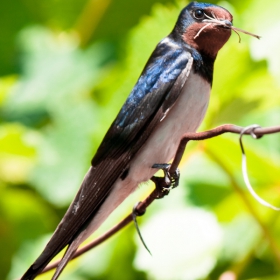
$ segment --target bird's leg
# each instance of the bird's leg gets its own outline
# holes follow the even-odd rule
[[[164,177],[158,177],[154,176],[150,179],[155,183],[156,188],[158,191],[158,198],[161,198],[169,194],[170,190],[178,186],[179,182],[180,173],[178,167],[172,175],[169,171],[170,167],[170,164],[154,164],[151,168],[162,169],[164,173]]]

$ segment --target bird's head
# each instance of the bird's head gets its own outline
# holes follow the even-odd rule
[[[240,31],[253,36],[258,37],[258,36],[234,27],[232,24],[233,17],[228,10],[216,5],[205,3],[192,2],[182,10],[174,29],[173,34],[178,38],[196,50],[209,56],[215,58],[218,52],[228,40],[231,34],[231,31]]]

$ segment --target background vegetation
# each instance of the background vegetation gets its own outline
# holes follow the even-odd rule
[[[165,0],[39,0],[13,0],[0,2],[0,205],[0,279],[17,279],[41,251],[74,196],[96,150],[103,136],[134,84],[156,43],[170,32],[181,9],[188,2]],[[236,135],[226,135],[202,142],[189,145],[181,167],[182,178],[180,186],[164,199],[155,202],[144,217],[139,219],[142,233],[153,255],[149,255],[140,243],[132,224],[109,241],[70,264],[62,275],[61,279],[264,279],[280,279],[280,225],[279,214],[258,204],[247,192],[241,174],[241,155]],[[241,34],[242,42],[238,44],[238,37],[234,34],[220,53],[217,61],[210,107],[201,130],[225,123],[233,123],[244,126],[255,122],[263,126],[280,125],[280,38],[279,1],[243,0],[217,2],[232,12],[235,26],[254,32],[262,36],[261,41]],[[247,138],[245,142],[248,155],[249,176],[257,192],[264,198],[275,205],[280,205],[280,134],[264,137],[258,141]],[[129,212],[134,204],[149,193],[152,188],[150,184],[144,184],[107,222],[95,236],[99,235]],[[38,279],[50,279],[50,274],[45,274]]]

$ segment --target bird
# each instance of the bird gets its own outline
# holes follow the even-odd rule
[[[170,34],[159,42],[147,62],[139,78],[124,104],[107,132],[91,162],[91,166],[86,174],[74,199],[41,254],[22,276],[21,280],[30,280],[35,278],[61,250],[67,246],[66,251],[55,272],[52,279],[57,279],[82,242],[90,236],[106,219],[131,193],[135,191],[140,183],[147,181],[160,169],[153,167],[170,162],[174,157],[183,133],[196,132],[204,117],[208,106],[213,78],[214,63],[219,51],[229,39],[234,28],[232,24],[233,18],[230,12],[223,7],[207,3],[191,2],[182,10],[174,27]]]

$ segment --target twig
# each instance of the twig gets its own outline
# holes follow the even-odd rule
[[[225,133],[230,133],[241,134],[241,132],[247,135],[251,134],[251,131],[244,131],[245,128],[230,124],[226,124],[217,127],[213,129],[207,131],[195,133],[196,132],[184,134],[179,145],[174,159],[171,165],[169,170],[170,174],[174,174],[181,160],[186,146],[188,142],[192,140],[196,141],[203,140],[215,137]],[[76,258],[110,238],[113,235],[123,228],[133,220],[133,215],[132,213],[129,215],[118,224],[104,234],[102,236],[83,247],[76,252],[72,259]],[[144,213],[146,209],[155,199],[160,198],[163,194],[159,194],[159,190],[157,187],[144,201],[139,203],[136,208],[137,212]],[[257,138],[267,134],[280,133],[280,126],[274,126],[272,127],[260,128],[258,127],[254,129],[254,133]],[[57,267],[59,260],[52,263],[41,272],[44,273]]]
[[[196,141],[203,140],[215,137],[225,133],[231,133],[240,134],[244,128],[234,125],[230,124],[226,124],[217,127],[213,129],[207,131],[195,133],[188,133],[184,134],[182,138],[178,148],[174,159],[169,170],[171,174],[175,172],[178,167],[179,164],[183,155],[185,148],[188,142],[188,141],[192,140]],[[271,134],[280,132],[280,126],[272,126],[274,127],[261,128],[257,128],[254,130],[254,134],[258,137],[260,137],[266,134]],[[248,131],[243,134],[249,135],[251,133]]]

